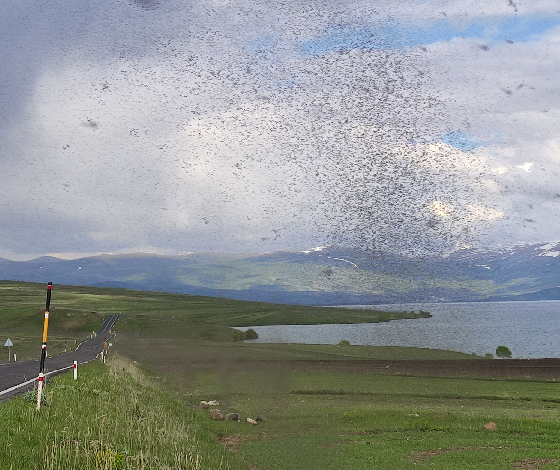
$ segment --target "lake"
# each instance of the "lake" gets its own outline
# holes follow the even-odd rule
[[[504,345],[510,348],[514,358],[560,357],[560,301],[545,301],[531,302],[517,301],[519,302],[459,303],[440,303],[345,306],[354,308],[384,310],[429,311],[434,316],[426,319],[402,320],[368,324],[302,325],[257,326],[251,327],[259,334],[259,338],[253,342],[274,343],[336,344],[345,339],[356,345],[403,346],[451,350],[482,355],[490,352],[494,354],[497,345]]]

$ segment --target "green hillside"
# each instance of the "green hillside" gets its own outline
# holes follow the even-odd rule
[[[386,321],[395,319],[420,317],[419,312],[388,312],[263,303],[208,297],[107,288],[97,288],[54,285],[48,332],[55,337],[80,338],[96,330],[106,314],[120,314],[118,326],[120,332],[146,338],[166,338],[231,339],[234,333],[232,327],[283,324],[356,323]],[[45,286],[40,284],[6,281],[0,281],[0,332],[27,337],[41,334],[43,322]]]

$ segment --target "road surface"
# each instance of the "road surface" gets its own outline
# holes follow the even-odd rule
[[[95,338],[89,339],[79,345],[77,349],[60,355],[46,358],[45,363],[45,374],[47,378],[58,373],[61,373],[72,368],[75,360],[80,364],[95,359],[98,354],[103,350],[103,342],[107,340],[110,336],[110,330],[118,318],[118,315],[109,315],[105,319],[99,329]],[[0,401],[4,400],[21,393],[34,387],[39,373],[39,360],[32,360],[16,362],[0,363]]]

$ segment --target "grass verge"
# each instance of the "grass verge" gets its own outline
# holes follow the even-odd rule
[[[21,396],[0,404],[0,439],[3,444],[0,448],[0,468],[16,470],[85,469],[247,469],[240,457],[225,450],[208,431],[199,425],[197,415],[156,379],[145,374],[130,360],[120,357],[110,357],[107,366],[95,362],[81,367],[79,381],[73,381],[70,373],[52,379],[47,386],[47,404],[37,413],[33,401]]]

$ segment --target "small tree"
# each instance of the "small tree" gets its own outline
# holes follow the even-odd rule
[[[496,348],[496,356],[502,358],[511,358],[512,356],[511,350],[507,347],[503,345],[501,345]]]
[[[245,339],[251,340],[252,339],[258,339],[259,336],[258,335],[254,329],[251,328],[245,331]]]
[[[236,329],[232,329],[233,341],[242,341],[254,339],[258,339],[259,336],[254,329],[250,328],[244,332]]]

